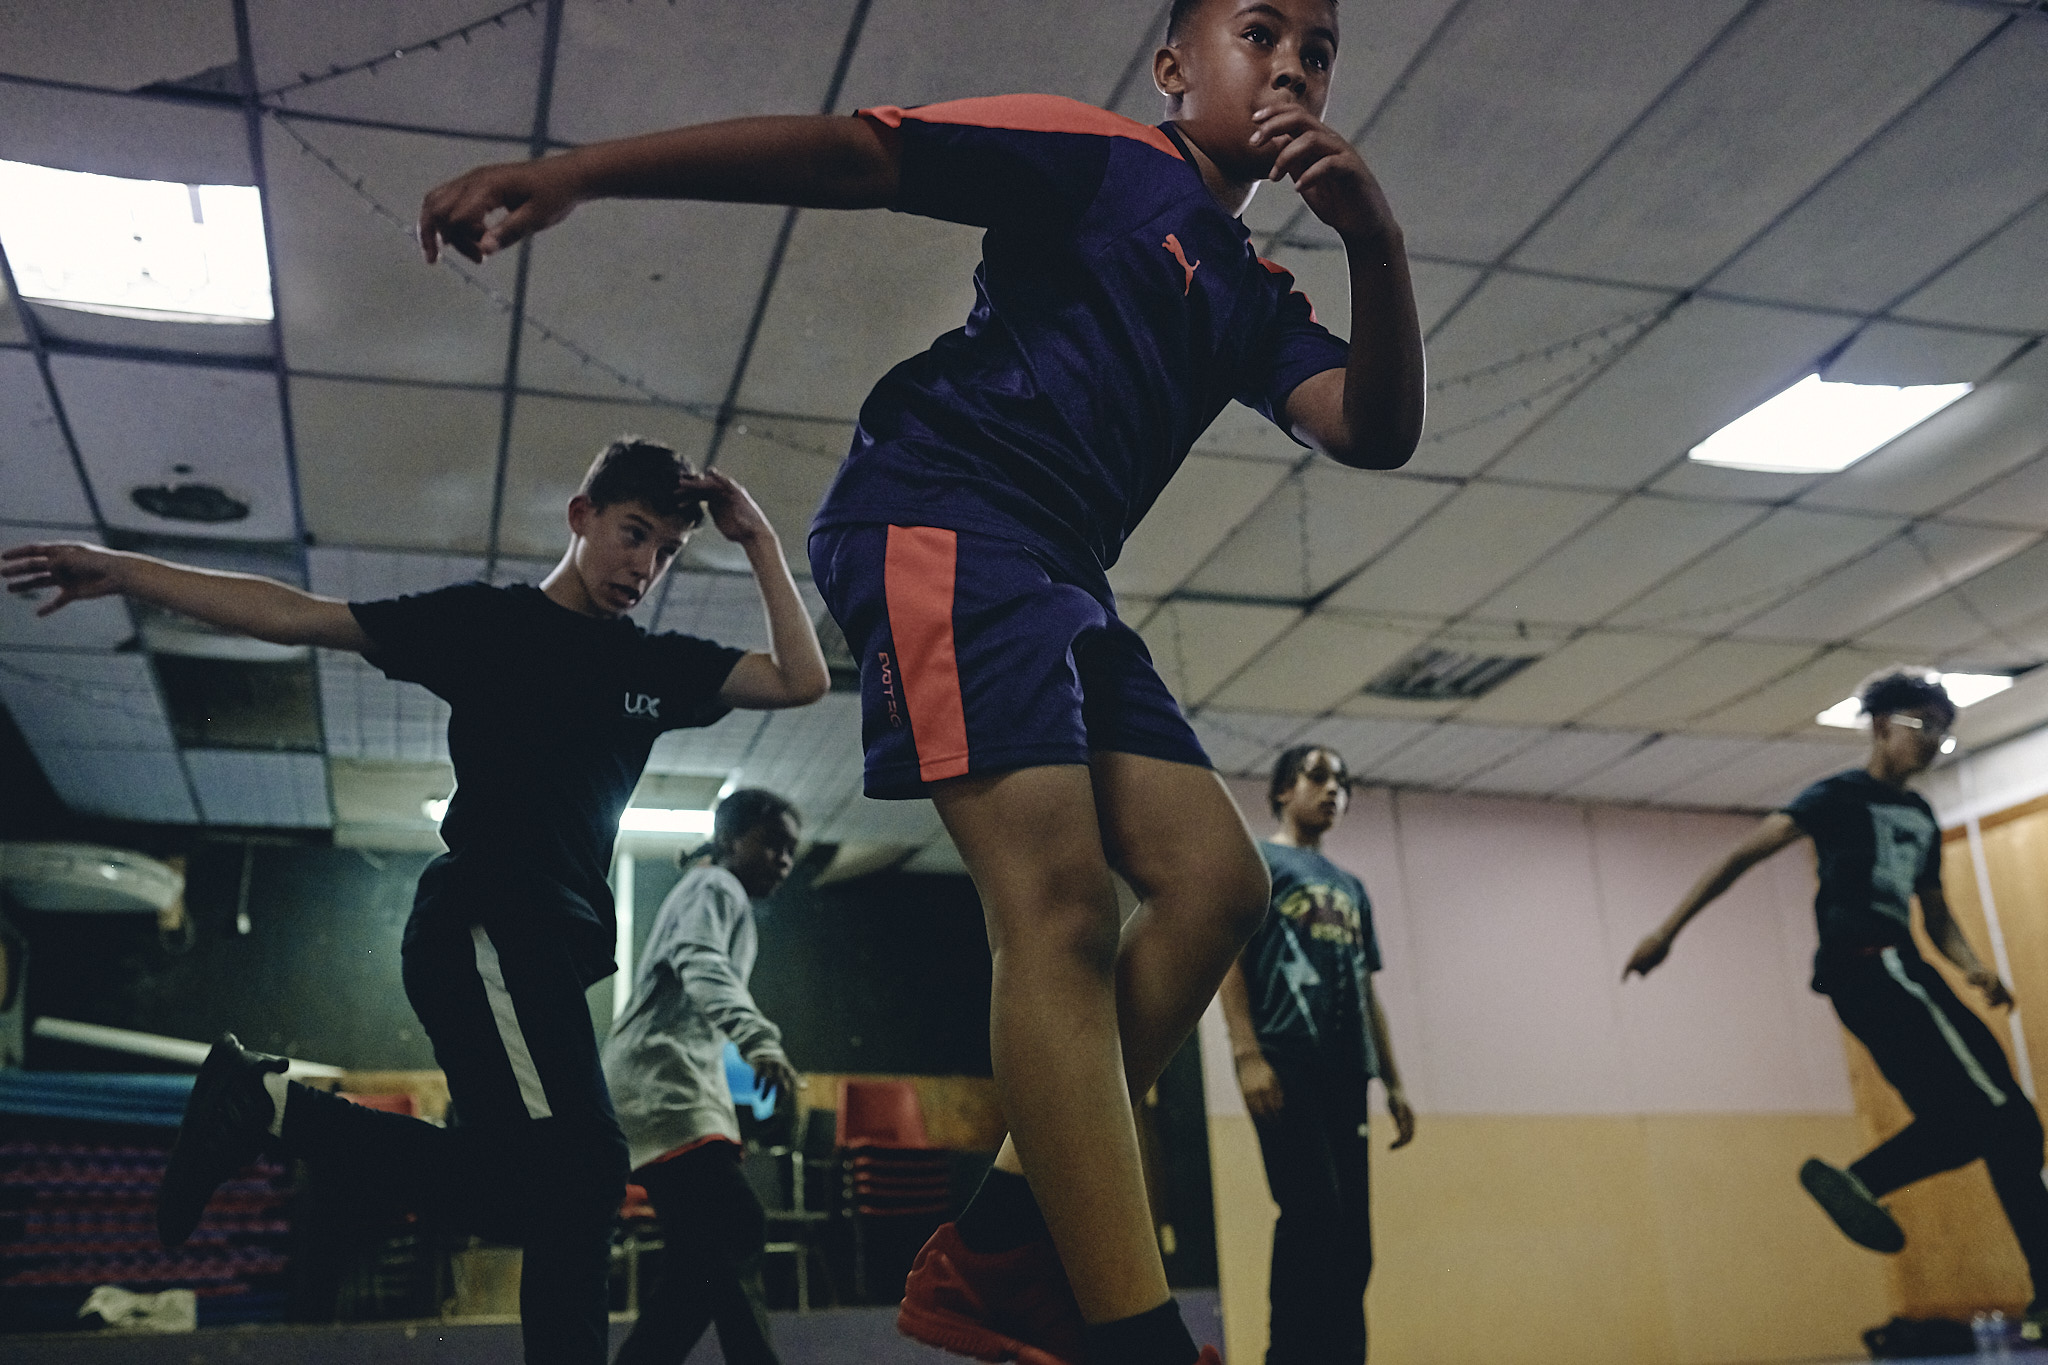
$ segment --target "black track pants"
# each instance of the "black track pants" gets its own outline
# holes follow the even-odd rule
[[[634,1177],[645,1188],[661,1222],[663,1246],[658,1274],[642,1292],[638,1322],[617,1356],[616,1365],[680,1365],[709,1326],[716,1323],[721,1351],[728,1365],[778,1365],[770,1342],[761,1275],[765,1230],[764,1208],[740,1171],[739,1150],[728,1143],[714,1143],[640,1169]]]

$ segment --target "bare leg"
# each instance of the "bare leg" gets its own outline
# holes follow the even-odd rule
[[[1130,1099],[1148,1091],[1192,1030],[1238,952],[1265,914],[1269,891],[1267,873],[1242,818],[1219,778],[1210,770],[1136,755],[1104,752],[1093,756],[1091,766],[1099,823],[1109,859],[1143,900],[1123,930],[1117,965],[1118,1022]],[[1006,1141],[996,1161],[998,1168],[1019,1175],[1026,1169],[1013,1142]]]
[[[983,902],[993,958],[991,1048],[997,1087],[1017,1150],[1033,1173],[1032,1186],[1086,1321],[1104,1323],[1143,1314],[1170,1298],[1146,1200],[1117,1027],[1118,911],[1087,766],[1048,766],[956,779],[934,786],[934,803],[964,859]]]

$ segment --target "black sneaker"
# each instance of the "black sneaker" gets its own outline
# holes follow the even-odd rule
[[[1814,1158],[1804,1163],[1799,1172],[1800,1182],[1846,1236],[1861,1246],[1884,1253],[1895,1253],[1903,1249],[1906,1239],[1903,1231],[1891,1214],[1871,1193],[1861,1180],[1848,1171]]]
[[[186,1242],[217,1187],[252,1163],[266,1146],[275,1109],[262,1077],[287,1070],[288,1059],[246,1051],[232,1033],[224,1033],[211,1049],[199,1071],[166,1166],[158,1200],[157,1225],[162,1245],[172,1249]]]

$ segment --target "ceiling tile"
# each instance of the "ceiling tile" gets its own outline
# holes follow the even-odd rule
[[[1903,316],[2036,332],[2048,331],[2048,198],[2043,199],[2003,230],[1905,301],[1896,311]]]
[[[239,108],[206,101],[162,100],[0,82],[0,158],[109,176],[193,184],[252,184],[246,124]],[[0,41],[12,71],[13,49]]]
[[[786,556],[797,573],[809,574],[807,543],[811,522],[851,442],[852,424],[796,423],[754,417],[730,431],[718,455],[717,466],[748,489],[778,533]],[[748,571],[745,553],[708,526],[693,537],[687,556],[690,561],[729,571]]]
[[[657,739],[646,768],[648,773],[663,774],[673,773],[692,774],[729,773],[738,766],[751,747],[754,739],[765,731],[774,712],[734,711],[711,727],[666,732]]]
[[[1816,725],[1815,716],[1853,694],[1863,679],[1896,661],[1888,655],[1865,650],[1838,649],[1829,651],[1781,679],[1691,722],[1689,729],[1764,737],[1791,734],[1825,735],[1830,732]]]
[[[502,403],[497,393],[396,384],[336,382],[295,377],[291,386],[301,494],[308,529],[321,544],[481,552],[486,546]]]
[[[1354,777],[1369,780],[1381,762],[1436,728],[1429,721],[1369,718],[1325,717],[1312,723],[1295,738],[1297,743],[1314,744],[1339,754]]]
[[[1458,700],[1435,701],[1402,699],[1361,692],[1347,698],[1335,708],[1336,716],[1398,720],[1404,722],[1434,722],[1444,720],[1460,713],[1468,703]]]
[[[1198,455],[1189,455],[1126,544],[1109,576],[1115,591],[1155,597],[1173,590],[1214,551],[1231,529],[1246,521],[1288,472],[1277,463]]]
[[[318,658],[322,721],[326,752],[338,758],[424,763],[448,761],[446,729],[450,706],[421,686],[393,681],[356,654],[322,650]]]
[[[1792,799],[1804,786],[1834,772],[1859,765],[1865,753],[1860,745],[1779,740],[1767,743],[1722,766],[1659,793],[1659,803],[1677,805],[1773,809]]]
[[[1817,652],[1812,647],[1717,640],[1585,713],[1581,718],[1588,726],[1651,729],[1678,725],[1788,674]]]
[[[2048,595],[2043,586],[2048,584],[2048,542],[2038,542],[2030,548],[2003,560],[1954,587],[1952,595],[1963,600],[1972,615],[1994,627],[2013,625],[2030,618],[2041,610]]]
[[[819,842],[881,844],[913,849],[935,844],[944,851],[954,849],[930,800],[877,800],[856,794],[829,813],[828,822],[815,830],[806,829],[806,835]],[[950,860],[953,866],[944,870],[964,873],[965,868],[955,852]],[[899,865],[897,871],[911,871],[907,865]],[[920,865],[931,866],[931,859]]]
[[[1566,730],[1551,733],[1546,739],[1502,763],[1467,777],[1461,786],[1474,791],[1538,795],[1551,794],[1614,762],[1652,738],[1642,733]]]
[[[1949,508],[1945,515],[1952,519],[2048,530],[2048,445],[2020,468],[1990,484],[1980,492]]]
[[[231,9],[217,5],[163,5],[160,0],[92,0],[58,6],[19,5],[0,8],[0,42],[8,73],[127,91],[161,80],[178,79],[236,59],[236,43]]]
[[[1317,715],[1353,695],[1367,682],[1428,638],[1434,627],[1419,623],[1393,623],[1323,610],[1310,615],[1267,648],[1214,699],[1222,706]]]
[[[1926,385],[1979,382],[2012,357],[2022,344],[2021,339],[2009,335],[1909,323],[1880,321],[1869,324],[1821,373],[1823,381],[1878,385]]]
[[[0,278],[0,346],[26,346],[26,332],[21,321],[14,296],[4,280]]]
[[[1163,35],[1153,28],[1154,5],[1018,5],[1006,0],[960,0],[936,7],[923,0],[875,0],[847,75],[844,108],[883,104],[906,106],[1013,91],[1028,91],[1069,97],[1098,105],[1106,101],[1132,58],[1147,59]]]
[[[199,820],[179,757],[174,751],[53,747],[36,746],[37,761],[66,807],[79,814],[156,823],[193,824]]]
[[[1587,800],[1646,801],[1713,769],[1728,764],[1761,747],[1764,741],[1698,736],[1675,735],[1659,737],[1620,760],[1565,788],[1562,794]]]
[[[1333,605],[1365,610],[1449,615],[1465,611],[1613,503],[1608,495],[1480,483],[1469,485],[1332,597]]]
[[[1216,769],[1222,773],[1266,777],[1278,755],[1307,723],[1301,714],[1270,714],[1205,707],[1188,717]]]
[[[535,240],[527,303],[529,325],[521,352],[520,383],[525,388],[550,389],[629,401],[645,395],[606,371],[608,365],[668,400],[702,404],[711,412],[724,399],[785,210],[771,206],[602,201],[580,207],[572,217]],[[587,364],[571,349],[548,339],[551,332],[594,354],[600,364]]]
[[[307,6],[290,0],[249,0],[249,21],[258,87],[288,108],[413,124],[526,137],[532,131],[545,29],[545,6],[521,8],[463,38],[430,47],[428,41],[479,19],[476,0],[408,0],[402,5]],[[301,77],[403,51],[404,57],[297,89]],[[479,147],[477,160],[510,160],[507,148]]]
[[[2030,544],[2037,538],[2033,532],[1956,526],[1933,522],[1919,524],[1866,556],[1846,565],[1734,632],[1744,638],[1815,641],[1846,639],[1939,593],[1945,585],[1962,582]]]
[[[33,356],[27,350],[0,350],[0,487],[6,487],[6,514],[10,520],[79,527],[93,525],[93,517],[83,489],[75,475],[70,453]]]
[[[108,525],[148,533],[259,540],[294,540],[297,532],[276,377],[271,372],[61,355],[50,358],[52,375]],[[138,487],[210,482],[250,506],[246,520],[197,525],[151,515],[130,498]]]
[[[186,752],[185,759],[205,824],[221,826],[323,828],[333,825],[324,760],[320,754],[239,752],[223,750],[196,749]]]
[[[1352,470],[1319,460],[1288,479],[1200,566],[1188,584],[1195,591],[1288,599],[1312,597],[1338,582],[1458,491],[1453,483]],[[1153,534],[1171,533],[1171,523]]]
[[[1454,787],[1461,785],[1464,779],[1534,746],[1546,733],[1539,729],[1471,725],[1449,722],[1441,724],[1374,767],[1374,781],[1400,786]]]
[[[726,573],[678,568],[667,578],[656,629],[690,634],[742,649],[766,650],[770,644],[759,585],[751,573]],[[797,590],[809,618],[818,623],[827,612],[814,582],[807,577],[797,578]]]
[[[1563,645],[1464,708],[1461,719],[1510,724],[1558,724],[1580,714],[1698,646],[1696,640],[1679,636],[1591,632]]]
[[[1995,15],[1928,5],[1917,0],[1774,0],[1751,13],[1625,141],[1515,259],[1558,270],[1684,286],[1695,282],[1735,251],[1932,83],[1999,21]]]
[[[0,653],[0,697],[23,734],[37,749],[171,749],[176,747],[159,699],[147,656],[139,653],[86,653],[10,650]]]
[[[440,268],[424,266],[411,229],[425,191],[503,150],[466,141],[303,122],[292,123],[290,134],[267,121],[265,149],[280,321],[287,361],[295,369],[451,382],[503,383],[509,336],[508,311],[483,291],[492,290],[508,302],[514,288],[514,261],[499,259],[477,268],[449,254]],[[294,133],[363,184],[361,194],[300,147]],[[375,214],[360,194],[370,195],[398,218],[396,224]],[[473,274],[483,288],[465,284],[458,271]],[[599,337],[583,338],[592,350],[604,351]]]
[[[810,212],[799,217],[752,355],[740,401],[750,409],[852,420],[874,385],[890,367],[925,351],[937,337],[963,325],[974,302],[973,274],[981,253],[977,229],[914,216]]]
[[[1157,671],[1184,708],[1202,704],[1215,689],[1301,617],[1298,611],[1288,608],[1184,600],[1165,602],[1140,631],[1150,651]]]
[[[1447,323],[1427,337],[1431,376],[1425,432],[1409,467],[1413,472],[1463,476],[1478,470],[1639,334],[1670,300],[1669,294],[1506,273],[1493,276]]]
[[[744,7],[578,4],[565,8],[550,119],[551,131],[568,141],[586,142],[718,119],[817,111],[829,84],[853,7],[851,0],[759,0]],[[763,43],[763,34],[782,34],[783,42]]]
[[[159,317],[148,319],[120,317],[42,301],[30,301],[29,308],[43,340],[50,350],[99,348],[165,352],[195,356],[227,356],[271,360],[276,352],[269,322],[182,322]]]
[[[1722,426],[1812,371],[1815,361],[1852,329],[1845,319],[1698,298],[1679,309],[1507,453],[1491,472],[1498,476],[1577,485],[1628,488],[1650,478]]]
[[[1811,505],[1924,515],[1968,494],[2038,455],[2043,450],[2043,432],[2048,430],[2048,346],[2037,346],[1979,384],[1974,391],[1844,471],[1819,484],[1801,499]]]
[[[310,591],[350,601],[368,601],[430,591],[441,587],[482,579],[485,564],[480,557],[405,553],[362,549],[316,546],[307,552]]]
[[[1475,609],[1475,615],[1490,620],[1588,624],[1601,619],[1764,514],[1756,507],[1638,496],[1622,502]]]
[[[1826,514],[1791,508],[1779,510],[1685,568],[1674,577],[1614,615],[1612,624],[1645,629],[1661,629],[1706,634],[1725,630],[1757,614],[1830,569],[1858,555],[1899,531],[1901,523],[1887,519]]]
[[[73,602],[46,617],[38,618],[35,611],[55,598],[54,590],[44,590],[32,595],[0,591],[0,646],[20,646],[37,649],[113,649],[135,636],[134,626],[124,599],[116,596]],[[102,544],[102,538],[95,532],[79,529],[57,530],[0,522],[0,549],[59,538]]]
[[[1366,136],[1362,148],[1417,250],[1469,258],[1492,258],[1531,225],[1686,65],[1739,8],[1727,0],[1664,12],[1656,24],[1640,24],[1638,10],[1620,0],[1565,0],[1538,8],[1501,0],[1482,0],[1463,6]],[[1571,99],[1531,100],[1530,90],[1571,91]]]
[[[1874,650],[1895,652],[1906,657],[1902,661],[1929,665],[1948,652],[1984,637],[1990,628],[1951,591],[1941,594],[1861,635],[1857,643]]]
[[[1715,287],[1749,295],[1855,309],[1878,309],[1939,270],[2042,193],[2041,167],[2048,164],[2048,120],[2015,117],[2014,92],[2041,88],[2048,75],[2048,25],[2011,21],[1983,48],[1717,277]]]

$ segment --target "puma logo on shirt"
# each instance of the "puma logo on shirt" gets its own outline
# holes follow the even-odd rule
[[[1184,296],[1191,291],[1192,279],[1202,261],[1198,260],[1190,264],[1176,235],[1169,233],[1162,244],[1174,257],[1185,272]]]

